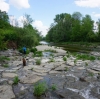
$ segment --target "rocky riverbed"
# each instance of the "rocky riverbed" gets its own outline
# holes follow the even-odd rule
[[[64,51],[58,48],[58,49],[54,47],[49,47],[49,49],[56,49],[57,51],[57,53],[55,53],[53,58],[54,60],[54,62],[50,62],[50,59],[52,57],[48,55],[44,57],[32,57],[32,53],[28,54],[25,58],[27,62],[27,66],[24,66],[23,68],[22,61],[22,56],[24,56],[17,51],[18,50],[14,51],[11,49],[4,51],[5,52],[1,51],[0,54],[2,56],[6,56],[10,58],[10,59],[8,62],[7,60],[0,63],[0,99],[100,99],[100,60],[97,59],[93,61],[88,60],[82,61],[84,60],[77,60],[77,62],[75,62],[75,60],[76,58],[72,56],[69,57],[68,56],[66,61],[63,60],[63,58],[66,54],[66,51]],[[42,82],[46,82],[46,83],[49,89],[52,85],[56,85],[56,90],[53,91],[49,90],[48,89],[46,93],[39,97],[36,97],[34,94],[34,84],[39,81]],[[13,80],[15,76],[18,76],[19,80],[20,80],[18,84],[16,85],[13,84]],[[48,48],[48,47],[44,45],[36,47],[38,50],[42,50],[42,51]],[[41,59],[41,65],[36,65],[36,61],[37,59]],[[7,68],[3,67],[4,64],[7,64],[8,66]],[[91,54],[93,55],[96,53],[94,52]]]

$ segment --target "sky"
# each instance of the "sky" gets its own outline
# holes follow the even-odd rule
[[[55,15],[63,13],[67,13],[72,14],[75,12],[80,12],[84,17],[87,14],[89,14],[94,21],[97,21],[100,17],[100,0],[0,0],[0,9],[1,11],[5,11],[9,14],[8,15],[14,16],[12,17],[17,20],[21,26],[21,24],[23,19],[23,15],[26,14],[30,15],[33,20],[33,21],[32,25],[38,29],[40,32],[41,30],[42,35],[45,36],[51,24],[51,23],[55,22],[53,20],[55,17]]]

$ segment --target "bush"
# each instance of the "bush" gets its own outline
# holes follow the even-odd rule
[[[63,60],[66,61],[68,59],[65,57],[63,57]]]
[[[57,89],[56,85],[53,84],[51,87],[52,92],[53,91]]]
[[[0,56],[0,61],[10,60],[11,59],[5,56]]]
[[[19,80],[18,76],[15,76],[13,80],[13,84],[18,84]]]
[[[7,68],[8,66],[9,68],[8,64],[4,64],[3,67]]]
[[[55,62],[54,58],[50,58],[49,62]]]
[[[36,57],[42,57],[43,56],[42,51],[38,51],[36,52],[35,52],[33,56]]]
[[[34,87],[34,95],[39,96],[40,96],[45,93],[48,88],[47,87],[46,83],[42,82],[41,83],[37,83]]]
[[[30,51],[34,53],[37,51],[37,48],[31,48]]]
[[[41,64],[41,60],[39,59],[36,60],[36,65],[40,65]]]

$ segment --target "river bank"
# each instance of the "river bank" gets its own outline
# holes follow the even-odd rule
[[[0,53],[1,56],[6,56],[11,60],[4,60],[3,63],[8,64],[8,67],[4,68],[6,67],[2,66],[2,61],[0,64],[0,99],[100,99],[100,60],[97,58],[93,60],[87,60],[77,59],[76,61],[76,56],[74,56],[70,53],[65,53],[67,52],[61,49],[62,48],[52,46],[52,47],[45,45],[41,45],[36,47],[39,51],[52,50],[54,51],[54,49],[56,53],[52,53],[52,55],[39,57],[33,57],[33,53],[29,53],[25,58],[27,62],[27,66],[23,67],[22,62],[22,54],[21,54],[17,51],[18,50],[14,51],[11,49],[8,50]],[[48,88],[48,89],[44,94],[39,97],[36,97],[34,94],[35,83],[39,81],[41,82],[45,82]],[[13,84],[13,80],[15,76],[18,76],[19,80],[18,84],[16,85]],[[39,59],[41,60],[41,64],[39,65],[36,64],[37,59]],[[51,90],[53,85],[57,86],[56,87],[55,90]],[[91,52],[94,57],[95,52]],[[64,57],[66,57],[66,60],[64,60]],[[100,54],[99,52],[98,56]]]

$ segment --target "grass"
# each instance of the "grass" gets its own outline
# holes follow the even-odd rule
[[[63,57],[63,60],[66,61],[68,59],[65,57]]]
[[[15,76],[13,80],[13,84],[16,84],[14,85],[18,84],[19,80],[18,76]]]
[[[56,85],[54,84],[51,86],[51,90],[54,91],[57,89]]]
[[[90,72],[88,75],[92,77],[94,76],[94,73]]]
[[[40,65],[41,63],[41,59],[37,59],[36,61],[36,65]]]
[[[44,51],[49,52],[57,53],[57,51],[52,49],[48,49]]]
[[[2,66],[6,68],[10,66],[8,64],[4,64],[4,65]]]
[[[87,60],[91,60],[92,61],[96,59],[94,56],[86,55],[88,54],[78,54],[76,55],[77,59]]]
[[[0,56],[0,61],[10,60],[11,59],[5,56]]]
[[[31,48],[30,51],[34,53],[37,51],[37,48]]]
[[[54,58],[50,58],[49,62],[55,62]]]
[[[74,62],[75,66],[77,62],[77,59],[75,59]]]
[[[65,71],[68,71],[69,68],[67,67],[65,67]]]
[[[36,96],[40,96],[46,92],[48,88],[47,87],[46,83],[44,82],[39,83],[41,82],[37,83],[34,87],[34,95]]]
[[[85,62],[85,66],[88,66],[88,64],[89,63]]]
[[[37,51],[34,53],[34,57],[42,57],[43,56],[42,51]]]

